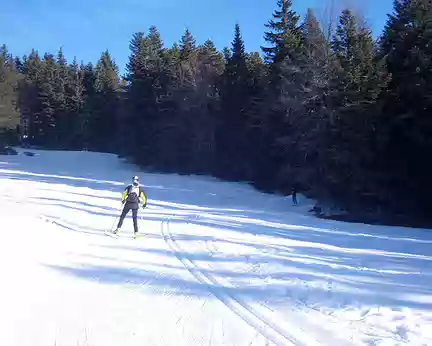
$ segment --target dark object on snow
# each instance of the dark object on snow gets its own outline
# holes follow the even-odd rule
[[[292,189],[292,196],[293,204],[296,205],[298,204],[297,195],[297,188],[295,185]]]
[[[324,215],[321,207],[320,207],[316,205],[311,209],[308,211],[311,212],[315,214],[317,216],[322,216]]]
[[[8,146],[4,146],[2,149],[0,146],[0,154],[3,155],[18,155],[18,152],[14,149],[13,148]]]
[[[26,151],[22,153],[24,154],[24,155],[32,157],[35,156],[35,153]]]

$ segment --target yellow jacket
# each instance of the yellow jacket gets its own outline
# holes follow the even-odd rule
[[[147,201],[147,197],[145,193],[143,188],[140,186],[128,185],[130,186],[127,186],[122,195],[122,203],[127,203],[133,210],[134,208],[138,209],[140,203],[141,205],[142,203],[143,207],[146,207]]]

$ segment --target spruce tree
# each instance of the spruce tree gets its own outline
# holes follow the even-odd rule
[[[333,76],[337,80],[334,80],[334,84],[338,86],[338,98],[337,102],[341,107],[354,106],[358,105],[364,102],[374,101],[377,97],[385,80],[379,65],[376,59],[376,48],[373,40],[371,31],[366,28],[358,26],[356,17],[348,10],[344,10],[342,14],[334,36],[332,42],[332,47],[337,64],[337,68]]]
[[[95,87],[96,81],[96,77],[93,65],[89,63],[85,65],[82,63],[80,67],[80,71],[82,75],[82,80],[84,91],[83,98],[84,96],[84,102],[82,111],[80,115],[80,126],[81,130],[82,144],[83,148],[87,150],[93,146],[92,134],[91,131],[90,124],[92,116],[97,109],[96,100],[96,91]]]
[[[165,53],[165,60],[168,70],[173,71],[174,71],[180,62],[181,58],[181,54],[179,45],[176,41],[171,48],[166,50]]]
[[[117,140],[118,118],[118,97],[117,92],[119,88],[119,83],[118,68],[111,55],[108,51],[104,51],[95,68],[95,76],[93,109],[89,121],[89,130],[91,134],[90,147],[97,150],[113,152],[118,144]]]
[[[33,50],[32,51],[29,56],[23,56],[23,63],[22,72],[24,77],[20,81],[18,86],[19,96],[18,102],[21,113],[21,122],[23,125],[22,133],[25,137],[27,143],[34,143],[39,140],[40,130],[40,120],[38,117],[39,107],[38,96],[38,86],[42,73],[42,61],[37,51]]]
[[[19,57],[15,57],[14,62],[15,67],[16,69],[19,73],[23,73],[23,62],[21,58]]]
[[[386,162],[380,167],[387,173],[383,183],[399,195],[404,195],[406,200],[406,210],[429,213],[428,200],[432,191],[429,181],[432,170],[429,165],[424,164],[424,159],[432,149],[432,143],[430,133],[432,126],[430,121],[432,68],[431,67],[432,52],[430,47],[432,12],[431,6],[427,0],[407,1],[394,1],[394,12],[389,17],[380,42],[380,54],[385,57],[388,71],[391,77],[388,87],[383,96],[381,106],[383,110],[379,127],[379,140],[381,151],[381,163]],[[387,199],[393,202],[395,199],[390,195]]]
[[[246,55],[246,57],[247,67],[250,73],[252,78],[257,79],[261,78],[265,75],[267,71],[267,67],[264,61],[260,55],[259,52],[251,52]]]
[[[246,132],[248,168],[248,179],[261,187],[261,172],[266,170],[265,166],[268,162],[268,149],[266,145],[265,136],[266,131],[265,126],[267,122],[266,116],[267,116],[268,105],[266,102],[268,98],[266,94],[267,90],[267,81],[268,67],[258,52],[252,52],[246,55],[247,66],[249,73],[250,80],[249,85],[250,102],[247,111],[247,127]]]
[[[234,37],[231,49],[232,53],[228,60],[223,77],[223,82],[221,92],[221,122],[218,131],[217,141],[218,139],[219,164],[220,174],[225,175],[230,178],[240,179],[245,177],[250,170],[247,169],[249,162],[247,155],[247,142],[244,140],[247,136],[248,120],[248,113],[251,103],[249,88],[251,80],[247,63],[247,57],[243,40],[239,24],[236,23]],[[233,167],[232,162],[236,163]]]
[[[131,52],[130,57],[129,55],[129,60],[126,65],[127,75],[127,79],[130,83],[133,80],[137,80],[140,76],[141,67],[142,63],[141,59],[143,55],[143,46],[144,38],[145,34],[142,32],[138,32],[133,35],[131,42],[130,40],[129,48]]]
[[[58,111],[57,106],[59,106],[57,88],[58,82],[56,61],[53,55],[46,53],[42,61],[42,72],[37,84],[37,92],[38,106],[35,115],[37,120],[39,143],[40,144],[52,147],[58,147],[58,138],[56,130]]]
[[[291,191],[293,185],[298,183],[304,186],[315,186],[313,174],[318,171],[316,156],[318,149],[322,144],[322,120],[324,107],[323,103],[328,85],[328,66],[329,48],[326,43],[322,32],[312,10],[308,10],[304,21],[300,26],[295,20],[291,27],[287,26],[285,52],[283,59],[272,63],[270,67],[270,86],[266,91],[264,104],[268,105],[265,110],[265,117],[260,126],[263,140],[262,151],[267,152],[266,161],[259,165],[267,168],[258,172],[258,179],[270,188],[276,188],[286,192]]]
[[[186,29],[185,33],[182,37],[180,44],[180,50],[181,58],[183,61],[190,60],[192,57],[196,52],[196,40],[188,29]]]
[[[276,64],[282,62],[287,57],[292,58],[293,51],[295,51],[300,43],[300,32],[299,21],[300,17],[291,9],[292,5],[292,0],[278,0],[277,4],[278,9],[273,12],[273,17],[265,27],[269,29],[264,36],[265,40],[269,43],[270,47],[262,47],[265,57],[266,62]]]
[[[383,31],[383,35],[381,37],[380,46],[382,54],[385,55],[389,53],[392,49],[396,48],[396,44],[401,42],[401,35],[405,33],[407,28],[413,27],[413,20],[411,8],[412,0],[393,0],[393,13],[388,15],[388,19],[385,27]]]
[[[181,87],[186,93],[191,92],[195,89],[196,85],[196,75],[198,52],[195,39],[189,30],[187,29],[180,42],[180,63],[178,67],[178,74],[182,77],[178,80],[181,81]],[[187,100],[188,95],[185,95],[185,100]]]
[[[332,48],[335,55],[342,68],[352,74],[352,72],[356,67],[356,55],[358,51],[359,44],[358,39],[358,31],[357,22],[355,17],[350,10],[344,10],[339,20],[336,31],[332,41]]]
[[[196,139],[195,130],[200,121],[196,118],[198,98],[197,94],[199,79],[199,69],[198,56],[199,52],[195,39],[190,31],[186,30],[179,43],[174,45],[170,55],[170,63],[168,68],[169,82],[166,86],[166,94],[161,105],[163,108],[163,113],[159,122],[160,126],[160,134],[157,145],[161,150],[159,156],[163,161],[163,168],[170,171],[177,170],[181,172],[189,172],[193,171],[196,161],[192,156],[199,157],[199,153],[193,154],[193,147]]]
[[[206,40],[203,45],[198,47],[198,58],[201,65],[206,67],[211,70],[210,75],[214,73],[220,75],[223,73],[225,66],[224,56],[223,53],[219,52],[215,46],[214,42],[211,40]]]
[[[62,116],[67,117],[66,92],[65,90],[70,76],[70,72],[68,64],[67,66],[67,61],[63,53],[62,47],[60,48],[57,54],[56,69],[56,81],[55,85],[56,99],[56,106],[58,113],[58,117]]]
[[[326,41],[325,36],[315,15],[312,9],[308,8],[303,24],[301,28],[303,39],[303,43],[306,55],[309,61],[316,65],[323,66],[328,63],[328,59],[330,51]]]
[[[147,38],[150,44],[149,49],[153,50],[155,55],[156,53],[159,57],[162,52],[163,48],[163,43],[161,38],[160,33],[156,26],[152,26],[149,28],[149,32]]]
[[[223,52],[224,57],[226,65],[228,63],[229,59],[230,59],[232,54],[231,50],[228,47],[224,47],[222,52]]]
[[[189,96],[188,119],[188,126],[187,130],[190,141],[190,159],[191,164],[187,169],[203,173],[209,173],[214,166],[216,158],[216,126],[219,113],[219,100],[218,83],[224,70],[224,58],[222,53],[218,52],[213,41],[208,40],[197,48],[197,60],[195,72],[195,77],[196,87]]]
[[[67,136],[62,140],[67,141],[68,147],[75,149],[82,149],[84,138],[81,125],[84,108],[85,98],[84,91],[85,93],[84,84],[84,75],[85,71],[79,67],[76,57],[75,57],[72,63],[69,67],[69,77],[67,81],[65,93],[66,100],[67,118],[66,122],[68,126]]]
[[[6,132],[16,129],[20,122],[18,107],[18,83],[21,77],[14,59],[8,51],[7,47],[4,45],[0,47],[0,135],[2,135]]]
[[[376,56],[376,50],[370,30],[360,25],[357,17],[349,10],[344,10],[341,15],[334,35],[331,42],[333,55],[330,61],[331,65],[327,67],[329,79],[324,88],[324,96],[321,100],[320,116],[318,124],[323,131],[319,129],[316,133],[318,142],[316,156],[320,167],[319,174],[313,177],[315,187],[323,196],[350,206],[360,201],[362,195],[369,194],[375,190],[375,178],[371,169],[374,159],[374,135],[373,130],[376,126],[377,98],[385,84],[385,75]]]
[[[263,35],[269,46],[262,48],[265,57],[265,61],[269,64],[268,85],[264,91],[263,95],[265,107],[262,112],[264,116],[260,126],[261,137],[263,142],[261,151],[266,153],[266,158],[262,159],[257,170],[257,178],[262,186],[269,188],[277,188],[284,179],[276,179],[282,167],[290,166],[289,159],[292,155],[286,143],[287,139],[291,142],[295,138],[292,134],[294,127],[288,120],[294,123],[295,116],[299,115],[302,104],[302,92],[304,77],[301,65],[305,64],[302,27],[299,22],[300,18],[292,9],[292,0],[279,0],[277,3],[278,9],[274,11],[273,18],[266,26],[269,30]]]
[[[127,79],[129,83],[127,92],[128,106],[129,111],[123,114],[121,121],[122,127],[122,140],[123,144],[127,149],[127,153],[134,156],[139,163],[150,165],[154,165],[158,160],[158,155],[155,145],[158,136],[160,136],[160,123],[159,118],[160,110],[163,106],[161,102],[166,94],[167,84],[169,80],[166,63],[166,53],[163,47],[163,43],[157,30],[155,27],[151,27],[147,36],[145,36],[141,33],[134,34],[133,38],[130,45],[131,53],[127,67]]]

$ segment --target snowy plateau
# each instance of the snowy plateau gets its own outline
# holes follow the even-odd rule
[[[293,206],[289,197],[261,193],[246,184],[223,182],[207,177],[144,173],[115,155],[85,152],[34,151],[34,156],[24,155],[25,149],[17,148],[19,155],[0,157],[1,240],[0,245],[0,346],[72,346],[221,345],[432,345],[432,230],[359,224],[317,219],[308,212],[314,202],[300,197],[298,206]],[[121,207],[121,194],[134,175],[139,175],[149,198],[147,209],[139,211],[140,238],[134,240],[132,222],[129,214],[117,239],[103,234],[113,226]]]

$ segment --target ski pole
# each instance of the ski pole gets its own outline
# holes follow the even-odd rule
[[[111,228],[110,231],[112,233],[114,228],[116,224],[118,219],[119,219],[119,216],[117,216],[114,221],[114,223],[113,223]]]
[[[118,215],[115,219],[113,224],[111,228],[111,232],[113,232],[113,230],[117,222],[121,215]],[[123,212],[125,204],[123,203],[122,202],[122,207],[120,213],[121,214]]]

